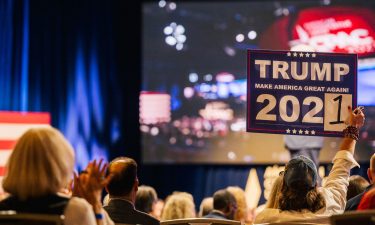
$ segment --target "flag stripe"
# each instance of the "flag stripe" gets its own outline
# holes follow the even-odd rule
[[[0,176],[4,176],[5,174],[5,166],[0,166]]]
[[[3,166],[6,164],[9,157],[12,152],[12,150],[4,150],[0,151],[0,165]]]
[[[50,115],[49,113],[24,112],[18,112],[0,111],[0,123],[18,123],[37,124],[50,124],[51,120]]]
[[[17,140],[1,140],[0,138],[0,151],[5,150],[13,149],[14,145],[15,147],[16,141]]]
[[[42,127],[49,127],[49,125],[47,124],[14,124],[0,123],[0,140],[16,140],[25,132],[29,129],[31,128]]]

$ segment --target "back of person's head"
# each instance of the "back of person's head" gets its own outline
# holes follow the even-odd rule
[[[22,200],[43,196],[56,193],[63,188],[67,186],[73,175],[74,161],[74,152],[72,147],[64,137],[57,129],[50,127],[45,127],[41,128],[34,128],[29,130],[22,135],[17,142],[8,160],[6,167],[6,174],[3,183],[4,190],[12,195],[17,197]]]
[[[190,218],[194,218],[196,215],[195,210],[195,206],[193,198],[191,194],[184,192],[174,192],[172,195],[168,196],[165,202],[163,210],[161,215],[161,219],[162,221],[167,220],[179,219]]]
[[[266,208],[275,208],[275,209],[279,208],[279,197],[281,193],[282,184],[283,180],[283,174],[279,175],[274,181],[271,191],[269,195],[268,200],[266,204]]]
[[[149,186],[143,185],[142,185],[138,187],[138,190],[136,194],[135,205],[135,207],[136,209],[146,213],[151,213],[153,209],[153,205],[155,204],[158,199],[157,194],[154,188]]]
[[[358,204],[357,210],[366,210],[375,209],[375,188],[373,188],[371,189],[365,193],[361,200],[359,206]]]
[[[237,186],[230,186],[226,188],[235,198],[237,207],[237,209],[234,215],[234,220],[244,222],[247,220],[248,214],[247,216],[248,211],[248,207],[247,206],[245,193],[243,189]]]
[[[203,217],[211,212],[213,208],[213,197],[207,197],[203,199],[200,205],[198,216],[201,217]]]
[[[133,159],[125,157],[118,157],[111,161],[108,167],[108,174],[112,176],[112,177],[106,187],[107,190],[110,196],[125,196],[130,194],[134,186],[137,181],[137,163]]]
[[[375,183],[375,155],[374,153],[370,159],[370,166],[367,171],[367,174],[371,184]]]
[[[306,209],[312,212],[315,212],[324,207],[325,207],[325,201],[323,197],[317,190],[317,180],[318,176],[316,167],[312,160],[304,156],[301,155],[297,157],[290,160],[286,166],[285,171],[283,175],[283,180],[281,189],[281,193],[279,199],[279,208],[282,210],[293,210],[300,211]]]
[[[151,213],[150,213],[151,215],[159,220],[161,219],[162,209],[163,211],[164,205],[164,200],[160,199],[158,199],[155,204]]]
[[[213,206],[215,210],[218,210],[225,214],[226,218],[229,219],[233,219],[237,209],[237,205],[235,197],[227,190],[226,189],[222,189],[215,192],[213,198]]]
[[[364,178],[358,175],[353,175],[349,177],[349,184],[348,188],[347,195],[346,199],[348,200],[357,195],[363,192],[369,186],[369,182]]]

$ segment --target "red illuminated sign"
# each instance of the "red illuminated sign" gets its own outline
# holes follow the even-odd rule
[[[286,16],[274,23],[263,35],[263,39],[260,44],[263,48],[280,49],[290,49],[299,46],[307,46],[318,52],[356,53],[363,56],[375,53],[375,13],[369,9],[359,8],[337,7],[316,7],[300,11],[296,16]],[[276,36],[280,36],[278,40],[273,39]]]

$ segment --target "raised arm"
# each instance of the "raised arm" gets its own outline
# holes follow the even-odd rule
[[[322,191],[326,197],[326,212],[330,214],[337,214],[343,212],[346,204],[346,200],[347,188],[349,183],[348,180],[350,173],[350,169],[356,166],[359,166],[353,156],[355,150],[355,146],[357,141],[359,137],[359,129],[363,126],[365,118],[363,111],[363,108],[358,108],[352,111],[351,107],[348,107],[349,116],[346,122],[348,127],[344,129],[343,133],[344,137],[339,150],[336,154],[333,160],[333,166],[323,186]]]
[[[355,147],[356,143],[359,137],[359,129],[364,125],[365,117],[362,107],[359,107],[352,111],[351,107],[349,105],[348,110],[349,115],[346,122],[349,126],[343,131],[344,135],[344,137],[340,147],[340,150],[345,150],[350,152],[354,155]]]

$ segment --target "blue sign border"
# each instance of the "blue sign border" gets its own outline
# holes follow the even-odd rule
[[[276,134],[299,135],[304,135],[306,134],[294,133],[287,133],[286,130],[287,125],[283,126],[274,125],[272,126],[267,126],[257,125],[252,123],[255,117],[256,116],[251,114],[256,111],[251,111],[251,103],[252,91],[254,88],[250,85],[253,85],[251,77],[251,66],[255,66],[255,64],[251,65],[252,54],[269,54],[271,58],[280,56],[279,60],[287,61],[289,53],[305,54],[308,52],[296,51],[282,51],[260,50],[254,50],[248,49],[247,52],[247,121],[246,130],[247,132],[268,133]],[[332,57],[332,61],[325,60],[320,62],[324,63],[327,62],[332,62],[339,57],[349,59],[351,62],[351,66],[355,68],[350,75],[354,82],[350,82],[352,90],[349,94],[352,94],[352,104],[353,108],[357,106],[357,58],[358,58],[357,54],[335,53],[309,52],[307,53],[316,55],[315,60],[322,56],[327,60],[327,56]],[[341,131],[323,131],[323,125],[321,125],[321,129],[316,129],[313,134],[308,134],[311,136],[322,136],[339,137],[343,135]],[[300,130],[306,128],[309,126],[301,123],[297,124],[295,123],[287,126]],[[330,83],[333,81],[326,81],[326,83]],[[294,59],[298,59],[298,57],[292,57]],[[308,93],[305,90],[304,93]],[[328,91],[323,93],[329,93]],[[253,116],[254,118],[250,117]]]

